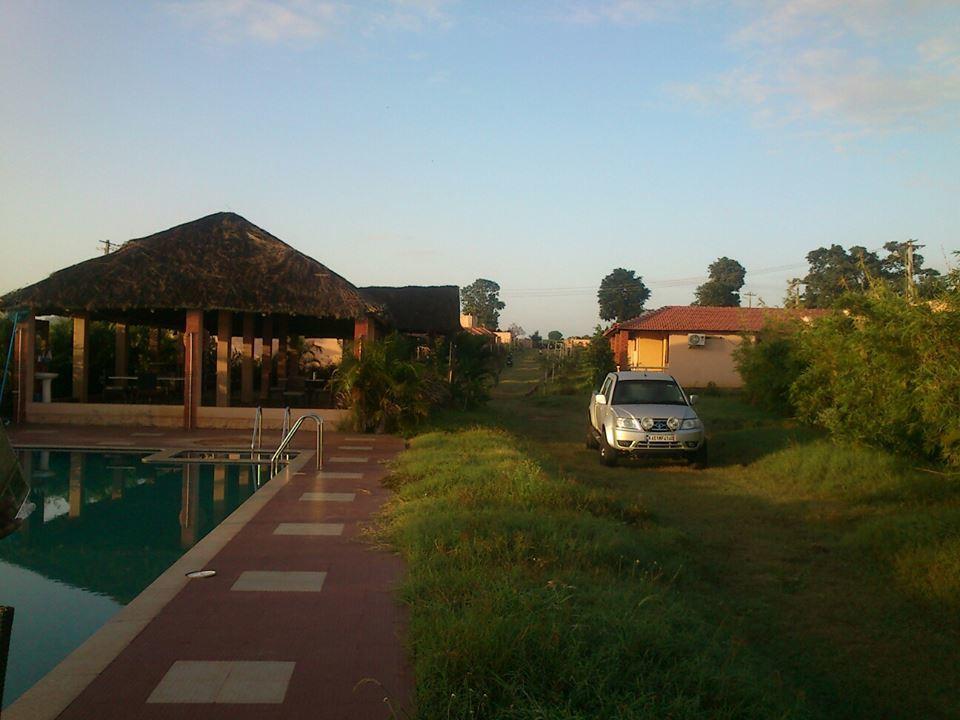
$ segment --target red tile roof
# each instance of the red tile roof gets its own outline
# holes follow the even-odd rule
[[[827,311],[815,309],[754,308],[697,306],[667,306],[645,313],[633,319],[616,324],[610,328],[609,333],[619,330],[636,330],[694,332],[758,332],[767,321],[790,317],[801,319],[823,315]]]

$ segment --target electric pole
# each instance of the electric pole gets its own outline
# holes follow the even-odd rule
[[[751,291],[750,291],[743,293],[744,294],[742,295],[748,298],[748,307],[752,309],[752,304],[753,298],[757,295]]]
[[[916,289],[914,279],[914,256],[915,242],[911,238],[906,242],[904,251],[905,259],[906,287],[907,297],[912,300],[916,298]]]
[[[115,246],[109,239],[107,240],[99,241],[99,244],[103,246],[103,254],[106,255],[110,254]]]

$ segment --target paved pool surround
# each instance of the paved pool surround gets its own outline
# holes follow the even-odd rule
[[[404,646],[405,614],[394,593],[404,571],[398,555],[371,547],[360,538],[362,527],[390,496],[380,483],[388,471],[384,464],[404,448],[401,438],[363,436],[362,450],[344,447],[361,439],[325,433],[326,456],[355,457],[348,472],[315,469],[312,433],[304,431],[294,445],[303,452],[65,660],[3,712],[3,720],[64,720],[130,718],[305,718],[331,720],[403,717],[413,701],[413,681]],[[146,449],[177,447],[244,447],[250,438],[233,431],[172,431],[146,436],[136,428],[56,429],[57,447],[128,447],[127,442]],[[52,445],[49,428],[22,426],[10,433],[17,447]],[[190,580],[184,573],[205,568],[217,570],[214,577]],[[276,446],[275,438],[264,435],[264,447]]]

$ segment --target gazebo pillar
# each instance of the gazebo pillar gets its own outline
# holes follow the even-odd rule
[[[72,396],[75,401],[82,403],[88,402],[90,361],[89,360],[89,318],[86,312],[73,317],[72,358]]]
[[[277,383],[282,386],[287,378],[288,370],[288,347],[289,325],[289,316],[283,315],[278,318],[278,352],[277,375]]]
[[[127,325],[124,323],[115,323],[115,375],[120,376],[124,376],[128,375],[128,338]],[[122,386],[126,385],[127,380],[120,380],[119,383]]]
[[[369,315],[355,320],[353,352],[357,358],[361,357],[364,342],[375,341],[375,321]]]
[[[34,314],[30,313],[18,322],[14,342],[15,355],[14,376],[14,422],[23,423],[27,421],[26,409],[27,403],[33,400],[35,379],[34,381],[36,357],[36,327]]]
[[[203,310],[187,310],[184,337],[185,352],[184,373],[184,429],[191,430],[197,428],[197,418],[202,389],[202,353],[203,331]]]
[[[244,312],[242,320],[242,328],[243,336],[241,374],[241,402],[246,404],[252,403],[254,398],[253,387],[253,368],[254,332],[254,317],[250,312]]]
[[[260,395],[261,400],[268,400],[271,379],[272,363],[273,325],[273,318],[269,315],[265,315],[262,320],[261,382]]]
[[[225,310],[220,310],[218,314],[216,377],[217,392],[216,397],[216,406],[221,407],[230,407],[230,362],[232,339],[232,312]]]

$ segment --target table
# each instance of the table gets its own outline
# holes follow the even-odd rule
[[[41,372],[35,373],[35,378],[42,382],[42,403],[52,403],[52,380],[58,377],[59,373]]]

